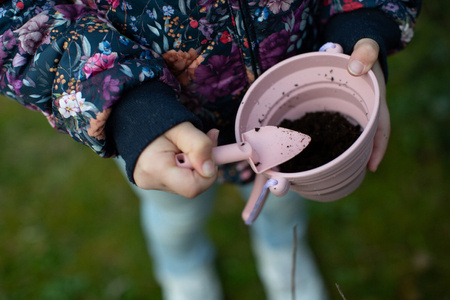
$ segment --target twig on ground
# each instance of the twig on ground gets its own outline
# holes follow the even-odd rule
[[[296,298],[295,292],[296,288],[295,278],[296,268],[296,263],[297,245],[298,241],[297,240],[297,226],[296,224],[293,228],[293,242],[292,259],[291,278],[291,290],[292,300],[295,300]]]
[[[337,289],[338,289],[339,293],[341,296],[343,300],[347,300],[346,299],[339,286],[336,282],[335,284]]]

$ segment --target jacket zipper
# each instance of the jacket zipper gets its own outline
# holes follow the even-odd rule
[[[257,52],[259,54],[257,41],[255,33],[255,29],[253,25],[251,16],[249,12],[248,4],[246,0],[238,0],[239,6],[242,16],[242,20],[245,32],[246,37],[248,41],[250,57],[251,64],[255,78],[256,79],[259,75],[258,61],[258,57]]]

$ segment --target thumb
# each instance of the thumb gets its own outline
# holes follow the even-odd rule
[[[366,38],[360,40],[355,44],[353,52],[349,60],[348,66],[348,70],[351,75],[355,76],[359,76],[367,73],[373,66],[377,60],[379,55],[379,46],[375,40]]]
[[[218,140],[219,130],[217,129],[212,129],[207,132],[207,136],[210,138],[213,143],[213,146],[217,146],[218,142]]]

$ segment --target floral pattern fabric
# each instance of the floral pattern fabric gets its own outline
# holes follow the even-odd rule
[[[417,1],[395,0],[141,0],[102,0],[52,1],[13,0],[0,2],[0,92],[27,107],[41,112],[57,130],[70,134],[75,140],[90,147],[101,156],[108,157],[117,154],[107,147],[104,127],[113,105],[128,90],[146,81],[161,81],[176,90],[182,103],[201,118],[207,127],[216,127],[232,136],[234,116],[243,94],[254,79],[265,70],[282,60],[294,55],[316,49],[318,41],[317,36],[326,20],[335,14],[363,8],[378,8],[396,21],[402,33],[402,40],[405,44],[410,40],[418,6]]]
[[[340,12],[348,12],[365,7],[378,8],[387,14],[397,23],[401,32],[401,42],[405,45],[410,42],[413,36],[415,21],[419,12],[421,4],[421,0],[412,0],[414,1],[404,0],[387,1],[381,0],[370,0],[366,1],[356,0],[323,0],[325,9],[324,12],[326,18]]]

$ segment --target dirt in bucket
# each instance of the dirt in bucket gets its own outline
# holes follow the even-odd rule
[[[279,166],[281,172],[290,173],[310,170],[326,164],[340,155],[346,150],[355,142],[362,132],[361,126],[350,123],[347,118],[338,112],[326,111],[320,111],[318,112],[311,112],[296,120],[283,120],[278,126],[301,132],[310,136],[311,140],[310,144],[299,154],[295,157]]]

